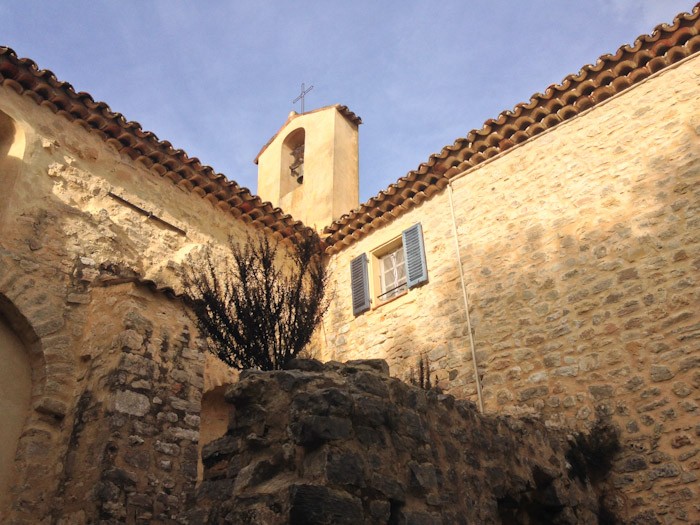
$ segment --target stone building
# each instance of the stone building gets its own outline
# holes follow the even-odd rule
[[[626,517],[639,523],[700,521],[699,495],[700,289],[700,7],[569,76],[454,142],[364,204],[358,205],[357,136],[360,119],[344,105],[291,116],[258,156],[260,198],[83,93],[5,47],[0,49],[0,275],[0,406],[5,417],[0,430],[0,519],[13,523],[90,523],[98,521],[176,520],[193,500],[200,445],[225,432],[227,415],[222,389],[234,376],[204,351],[178,294],[182,263],[204,246],[219,246],[254,229],[283,240],[321,230],[335,281],[332,304],[312,346],[321,360],[387,359],[393,375],[406,379],[422,358],[442,390],[475,402],[484,413],[538,414],[547,425],[589,428],[598,414],[610,415],[621,431],[623,448],[615,463],[611,481],[623,492]]]

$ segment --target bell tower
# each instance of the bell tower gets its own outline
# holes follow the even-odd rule
[[[291,112],[286,122],[262,149],[254,161],[258,166],[258,195],[305,224],[320,231],[334,220],[358,206],[359,202],[359,173],[358,128],[362,120],[345,106],[335,105],[300,114]]]

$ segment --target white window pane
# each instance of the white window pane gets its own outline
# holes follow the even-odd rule
[[[397,280],[401,281],[403,279],[405,282],[406,274],[405,264],[402,263],[401,265],[397,266],[396,271],[397,276]]]
[[[403,247],[400,245],[393,251],[379,258],[378,263],[379,277],[381,290],[379,294],[381,300],[387,300],[402,293],[406,288],[406,273]]]

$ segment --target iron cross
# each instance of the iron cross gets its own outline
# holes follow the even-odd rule
[[[299,101],[301,101],[301,114],[303,114],[305,110],[304,102],[305,96],[308,93],[312,90],[314,86],[312,85],[307,89],[305,89],[305,85],[303,82],[301,85],[301,91],[300,95],[293,100],[293,104],[294,104]]]

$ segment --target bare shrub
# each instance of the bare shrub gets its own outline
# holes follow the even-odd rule
[[[329,276],[322,260],[321,242],[317,234],[312,234],[302,239],[289,240],[287,247],[259,233],[255,235],[248,234],[245,244],[229,239],[230,265],[223,273],[215,263],[211,251],[207,250],[197,264],[191,263],[184,273],[183,284],[200,332],[207,338],[210,350],[227,365],[239,369],[255,368],[263,370],[279,369],[298,354],[308,343],[328,307],[326,296]]]

